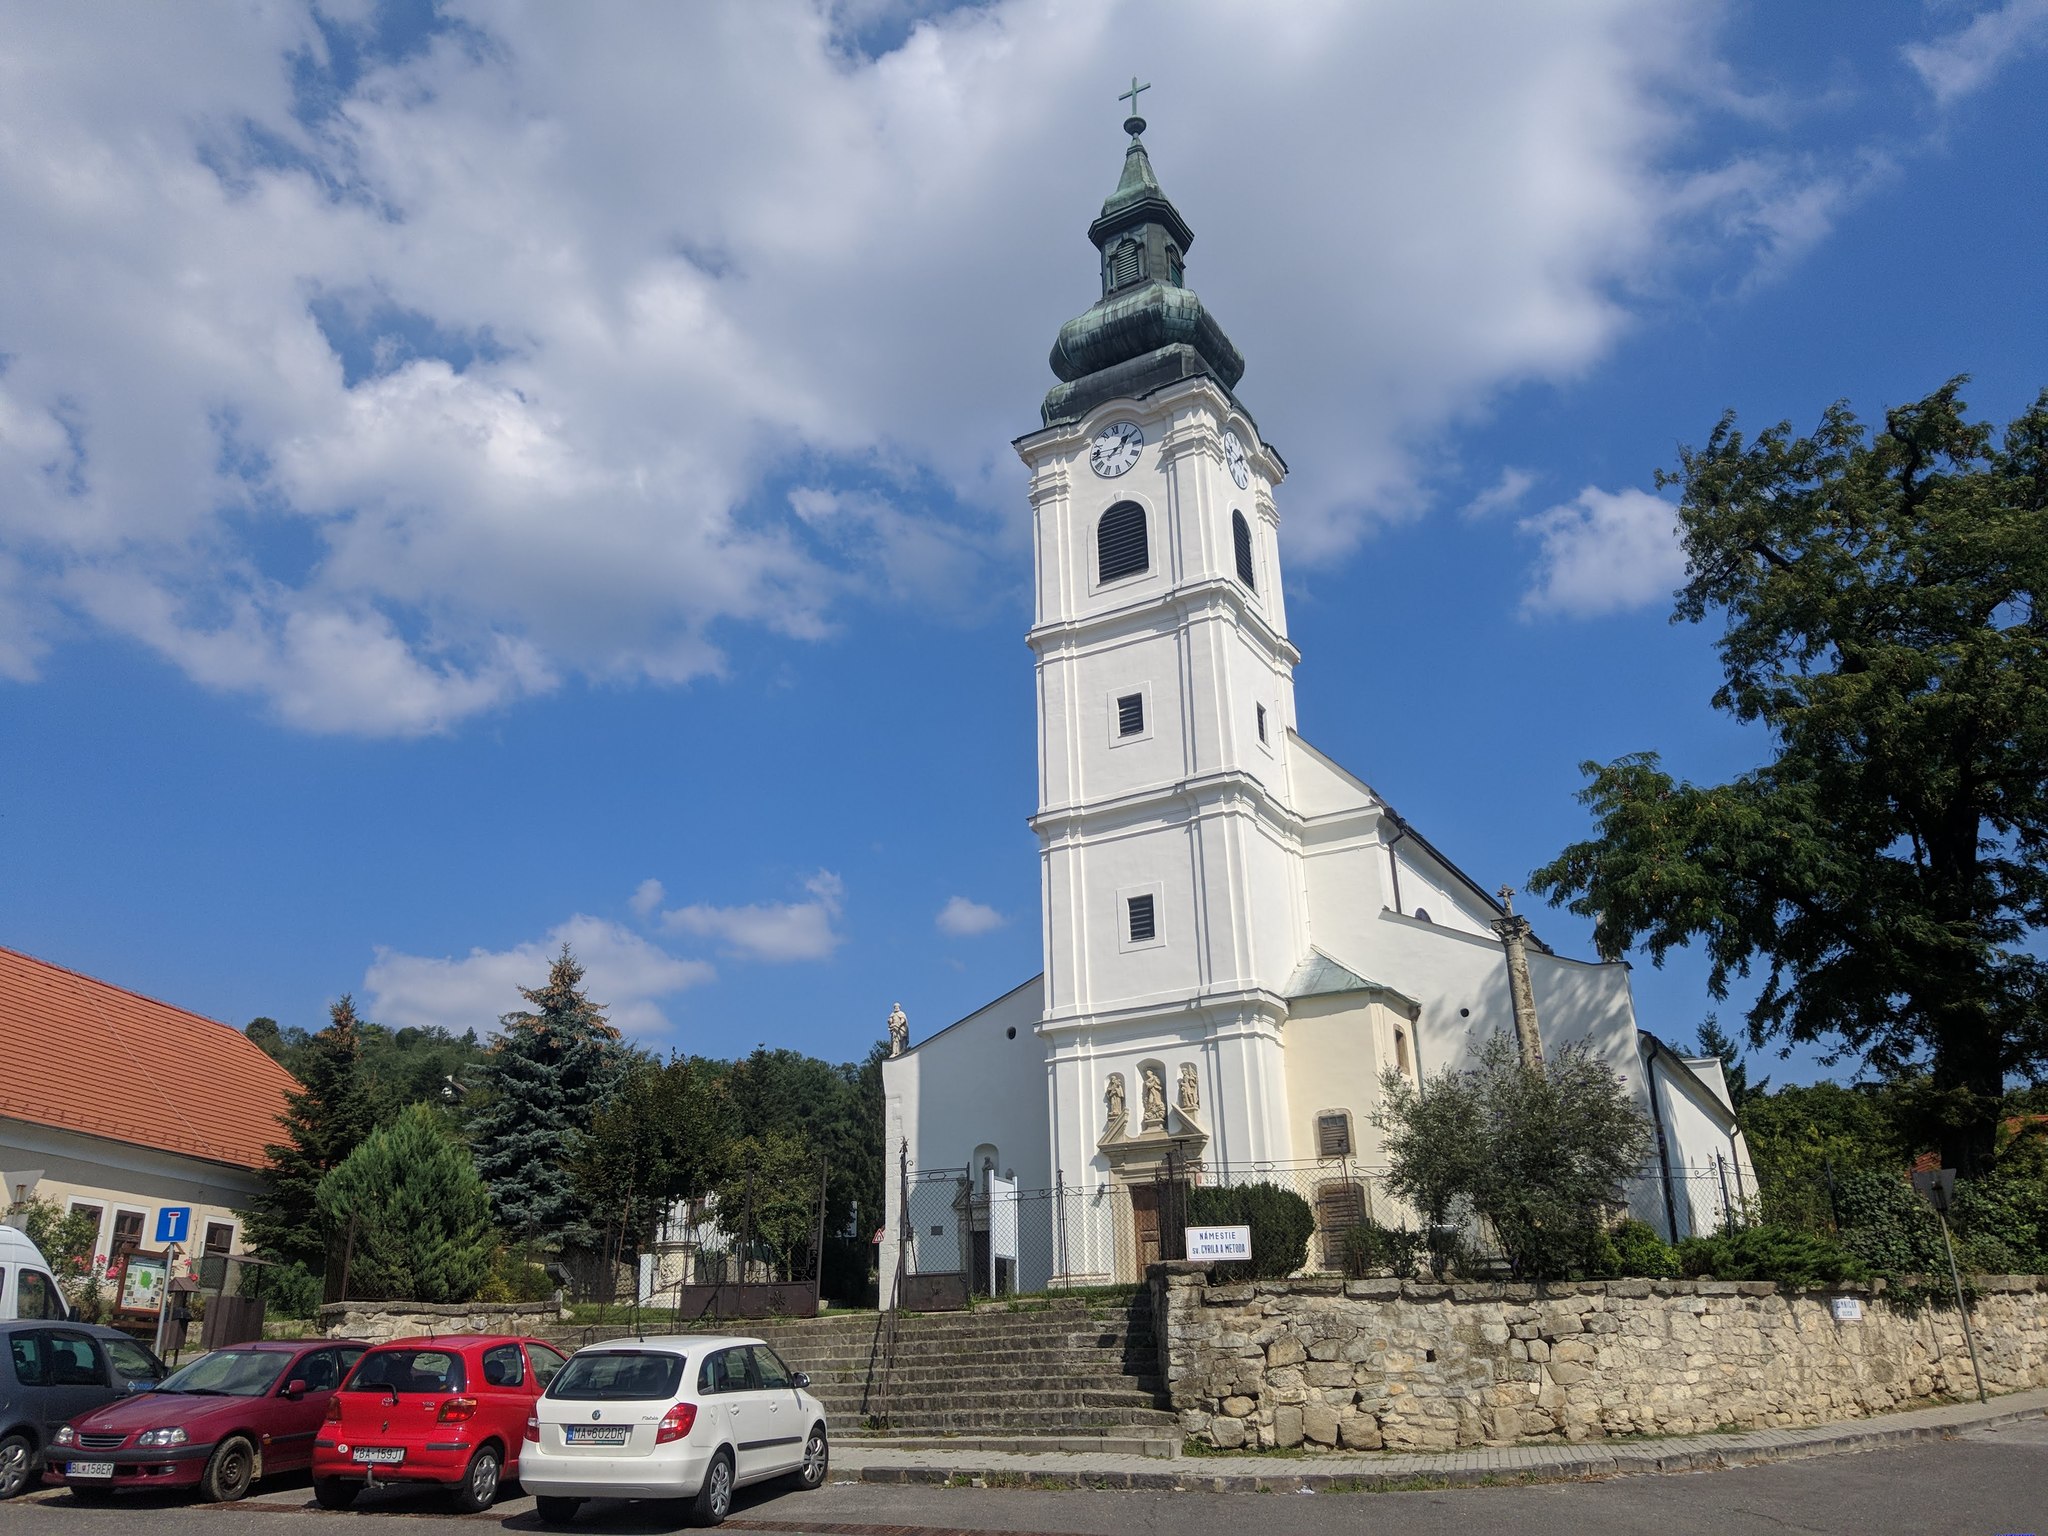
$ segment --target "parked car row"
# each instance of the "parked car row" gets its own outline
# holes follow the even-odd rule
[[[693,1520],[712,1526],[725,1518],[737,1488],[777,1478],[814,1490],[830,1469],[826,1416],[804,1377],[758,1339],[702,1336],[624,1340],[591,1345],[568,1357],[543,1340],[497,1335],[418,1337],[376,1345],[344,1340],[251,1343],[213,1351],[172,1373],[149,1351],[113,1329],[66,1322],[0,1322],[0,1499],[16,1496],[42,1479],[84,1502],[107,1501],[126,1491],[196,1488],[210,1502],[239,1500],[263,1479],[310,1470],[315,1499],[325,1509],[348,1510],[365,1488],[396,1484],[439,1484],[460,1511],[483,1511],[513,1479],[535,1496],[543,1524],[566,1524],[589,1498],[688,1500]]]

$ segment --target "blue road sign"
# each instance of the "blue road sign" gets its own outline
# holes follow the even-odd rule
[[[190,1207],[166,1207],[159,1210],[155,1238],[157,1244],[184,1243],[189,1240],[192,1212]]]

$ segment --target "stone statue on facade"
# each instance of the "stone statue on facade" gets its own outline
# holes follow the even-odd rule
[[[1183,1063],[1179,1070],[1178,1093],[1178,1108],[1184,1114],[1192,1114],[1200,1108],[1197,1069],[1193,1063]]]
[[[1163,1073],[1157,1067],[1145,1067],[1143,1071],[1143,1114],[1142,1129],[1147,1130],[1164,1128],[1166,1110]]]
[[[1124,1078],[1120,1072],[1111,1072],[1108,1077],[1105,1094],[1107,1113],[1106,1131],[1113,1131],[1124,1122],[1126,1115],[1126,1102]]]
[[[896,1057],[902,1055],[908,1044],[908,1020],[899,1002],[892,1005],[892,1010],[886,1021],[890,1047],[889,1056]]]

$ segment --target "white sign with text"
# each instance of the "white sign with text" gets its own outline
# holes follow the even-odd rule
[[[1227,1226],[1189,1227],[1185,1229],[1185,1253],[1189,1260],[1247,1261],[1251,1258],[1249,1225]]]

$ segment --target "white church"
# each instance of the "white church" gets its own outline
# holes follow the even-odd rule
[[[1723,1204],[1756,1188],[1716,1059],[1685,1059],[1638,1030],[1627,966],[1556,955],[1366,783],[1312,746],[1298,730],[1275,496],[1288,467],[1235,394],[1244,360],[1183,278],[1192,231],[1157,183],[1134,116],[1120,182],[1087,232],[1100,254],[1101,299],[1059,330],[1041,428],[1019,439],[1033,513],[1037,607],[1028,638],[1037,673],[1043,972],[884,1063],[890,1204],[879,1255],[885,1304],[904,1274],[962,1271],[1007,1290],[1127,1282],[1176,1245],[1161,1219],[1162,1179],[1242,1182],[1262,1174],[1311,1198],[1321,1227],[1406,1213],[1377,1207],[1370,1172],[1383,1163],[1372,1119],[1388,1069],[1415,1080],[1463,1065],[1487,1033],[1534,1029],[1546,1050],[1585,1040],[1624,1080],[1655,1127],[1657,1164],[1630,1198],[1667,1238],[1718,1222]],[[1005,1191],[1042,1201],[1058,1231],[991,1270],[990,1180],[997,1191],[994,1253],[1006,1250]],[[1310,1246],[1310,1268],[1328,1266],[1342,1247],[1327,1229]],[[904,1162],[916,1188],[960,1193],[904,1207]],[[1520,1020],[1510,980],[1510,951],[1527,954]]]

